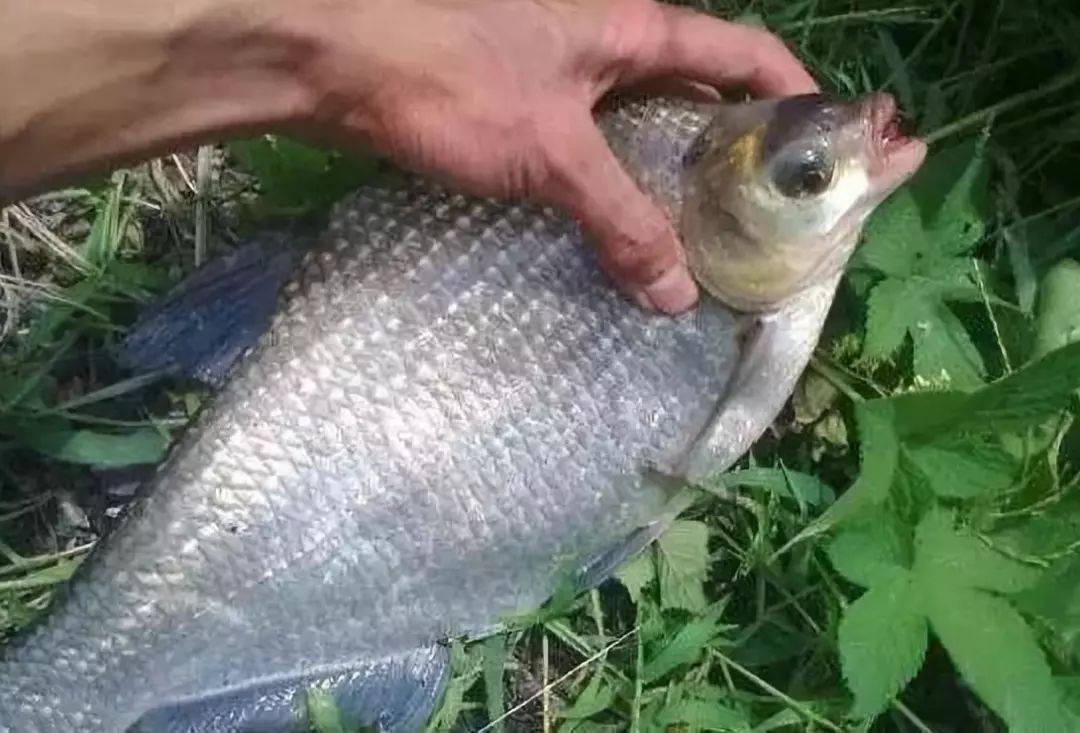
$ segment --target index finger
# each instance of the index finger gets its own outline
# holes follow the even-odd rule
[[[719,87],[745,85],[755,97],[786,96],[818,92],[818,84],[782,41],[775,35],[764,30],[745,25],[724,21],[697,11],[662,4],[660,9],[663,22],[658,24],[658,51],[636,71],[652,76],[679,76]]]

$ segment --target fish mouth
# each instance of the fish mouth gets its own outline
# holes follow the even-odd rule
[[[908,124],[899,112],[894,96],[886,93],[876,93],[870,97],[867,103],[867,117],[869,121],[873,164],[872,171],[875,178],[880,178],[886,187],[898,185],[912,175],[920,166],[925,157],[927,150],[925,142],[907,133]]]

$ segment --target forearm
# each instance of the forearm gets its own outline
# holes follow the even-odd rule
[[[33,0],[0,0],[0,171],[0,204],[80,177],[212,137],[283,127],[307,116],[315,103],[298,73],[315,49],[312,40],[290,31],[277,9],[283,5],[269,0]]]

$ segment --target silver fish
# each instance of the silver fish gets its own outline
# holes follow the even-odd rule
[[[600,120],[613,147],[639,183],[664,205],[685,241],[691,266],[708,295],[693,312],[675,318],[645,313],[607,284],[575,223],[550,209],[472,199],[417,179],[396,188],[365,188],[338,207],[326,232],[299,263],[257,247],[198,274],[129,338],[129,361],[214,376],[257,336],[204,413],[143,488],[119,528],[101,540],[46,620],[16,638],[0,654],[0,729],[3,733],[281,731],[304,730],[302,692],[309,684],[329,689],[340,707],[363,723],[394,731],[416,730],[432,712],[448,675],[446,638],[480,635],[545,601],[567,571],[583,588],[596,583],[658,535],[677,509],[663,475],[699,482],[737,461],[777,415],[810,357],[845,263],[871,210],[918,167],[926,148],[896,132],[892,98],[880,95],[854,102],[814,96],[707,107],[656,101],[622,104]],[[279,304],[277,274],[288,278]]]

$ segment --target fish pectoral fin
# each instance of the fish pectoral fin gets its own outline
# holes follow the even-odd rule
[[[202,697],[188,699],[150,710],[124,733],[172,733],[176,731],[198,731],[202,733],[300,733],[312,730],[308,699],[310,690],[322,693],[333,703],[348,730],[362,727],[388,733],[412,733],[422,729],[436,709],[449,679],[450,666],[449,651],[445,646],[434,646],[376,661],[343,666],[293,677],[258,681],[248,685],[217,691]]]
[[[831,304],[839,278],[835,276],[827,282],[810,287],[789,300],[775,312],[757,316],[752,327],[745,331],[746,339],[738,364],[713,417],[682,458],[663,472],[699,485],[730,467],[745,453],[779,414],[812,356]]]
[[[268,326],[278,302],[279,292],[299,261],[301,249],[287,244],[287,236],[264,235],[208,262],[189,275],[143,312],[118,346],[114,356],[120,366],[137,373],[161,372],[169,375],[193,378],[213,386],[219,386],[239,357],[256,343]]]

